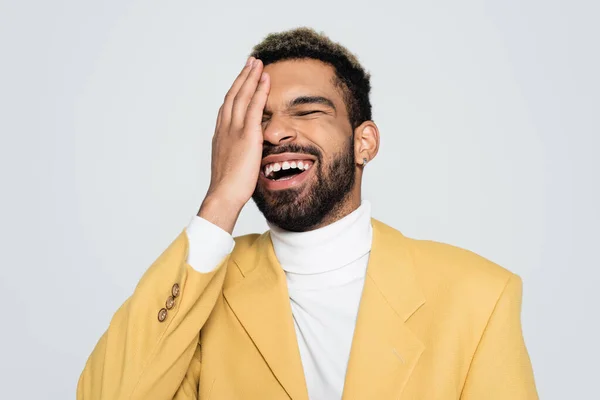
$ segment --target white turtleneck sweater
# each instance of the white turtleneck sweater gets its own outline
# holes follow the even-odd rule
[[[356,319],[372,242],[371,209],[369,202],[363,201],[360,207],[350,214],[332,224],[316,230],[305,232],[289,232],[269,224],[275,253],[286,275],[292,313],[309,396],[311,400],[341,399]],[[194,217],[187,230],[190,245],[188,257],[188,263],[200,272],[208,272],[214,269],[223,258],[232,251],[234,244],[232,236],[218,227],[199,217]]]

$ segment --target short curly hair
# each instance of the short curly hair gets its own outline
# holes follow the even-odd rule
[[[335,79],[334,84],[341,89],[352,128],[353,130],[365,121],[372,120],[372,115],[370,99],[370,76],[361,65],[356,56],[339,43],[334,42],[322,32],[318,33],[314,29],[306,27],[301,27],[267,35],[263,41],[254,47],[251,56],[259,59],[266,65],[280,61],[306,58],[319,60],[332,66],[335,71]]]

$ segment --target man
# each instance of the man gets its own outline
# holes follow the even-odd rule
[[[470,252],[442,244],[411,239],[370,216],[370,203],[361,200],[362,171],[378,153],[379,131],[371,116],[369,75],[345,48],[306,27],[268,36],[254,51],[226,96],[218,114],[213,143],[210,187],[196,218],[145,273],[132,296],[119,309],[91,355],[80,378],[77,399],[480,399],[537,399],[530,361],[523,341],[520,322],[521,280],[516,275]],[[242,207],[252,197],[271,227],[264,235],[230,236]]]

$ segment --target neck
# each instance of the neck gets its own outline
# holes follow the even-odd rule
[[[370,251],[372,234],[371,221],[371,207],[369,202],[364,201],[361,205],[351,212],[329,224],[319,228],[304,232],[292,232],[283,230],[273,225],[269,225],[271,229],[271,237],[276,255],[284,270],[295,273],[306,274],[319,273],[339,268],[344,266]]]

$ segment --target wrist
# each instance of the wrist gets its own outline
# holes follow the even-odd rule
[[[213,194],[209,194],[205,198],[197,214],[200,217],[214,224],[230,234],[232,234],[235,224],[244,205],[240,205],[224,197]]]

